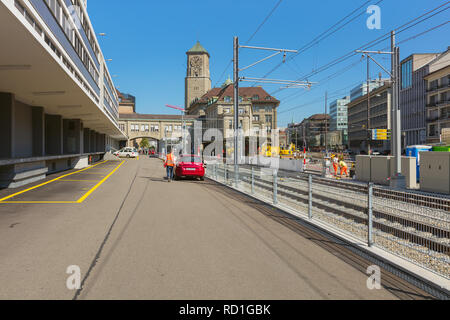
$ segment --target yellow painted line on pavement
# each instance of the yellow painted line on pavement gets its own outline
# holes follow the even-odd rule
[[[1,204],[77,204],[77,202],[75,201],[2,201]]]
[[[65,178],[64,180],[60,180],[60,182],[98,182],[101,180],[78,180],[80,179],[75,180],[69,179],[71,180],[67,179],[67,181]]]
[[[105,173],[93,173],[83,172],[83,174],[94,175],[103,175],[104,177]]]
[[[41,187],[51,183],[62,179],[68,176],[69,176],[88,170],[99,165],[108,161],[109,160],[107,160],[91,166],[87,168],[83,169],[64,175],[61,176],[57,178],[38,185],[10,195],[1,199],[0,198],[0,203],[6,203],[5,201],[19,195],[27,192]]]
[[[126,161],[123,161],[113,170],[103,179],[96,185],[84,195],[77,201],[77,203],[81,203],[87,199],[95,190],[99,187],[116,172],[125,162]]]

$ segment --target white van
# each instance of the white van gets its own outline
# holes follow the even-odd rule
[[[134,148],[127,147],[115,152],[114,155],[118,157],[125,158],[134,158],[138,157],[138,153],[136,149]]]

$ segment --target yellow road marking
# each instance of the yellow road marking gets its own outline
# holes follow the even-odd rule
[[[101,180],[59,180],[62,182],[98,182]]]
[[[105,173],[91,173],[83,172],[83,174],[94,175],[103,175],[103,177]]]
[[[125,161],[123,161],[112,171],[103,179],[89,191],[77,201],[77,203],[81,203],[85,200],[101,185],[110,177],[123,165]]]
[[[38,188],[51,183],[59,180],[64,178],[65,177],[73,175],[90,169],[108,161],[109,160],[107,160],[97,164],[84,169],[82,169],[78,171],[64,175],[61,176],[57,178],[38,185],[24,190],[11,195],[4,198],[0,199],[0,203],[6,203],[5,200],[7,200],[19,195]]]
[[[75,201],[3,201],[0,203],[5,204],[77,204],[77,202]]]

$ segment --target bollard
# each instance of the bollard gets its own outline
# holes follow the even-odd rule
[[[251,170],[251,193],[253,194],[255,193],[254,186],[254,168],[252,165]]]
[[[309,219],[312,219],[312,198],[313,194],[312,185],[312,176],[313,175],[309,174],[308,183],[308,190],[309,188],[308,198],[309,202],[308,207],[308,215]]]
[[[371,181],[368,186],[368,246],[372,248],[373,242],[373,184]]]
[[[278,170],[274,169],[273,174],[273,201],[274,205],[276,205],[278,204],[277,193],[277,182],[278,178],[277,175],[277,171]]]

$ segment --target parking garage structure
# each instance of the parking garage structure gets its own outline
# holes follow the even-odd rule
[[[45,178],[48,174],[71,169],[82,169],[103,158],[108,151],[119,148],[119,141],[128,139],[118,126],[118,97],[87,13],[85,1],[69,0],[0,0],[0,42],[3,46],[0,55],[0,188],[16,188]]]

